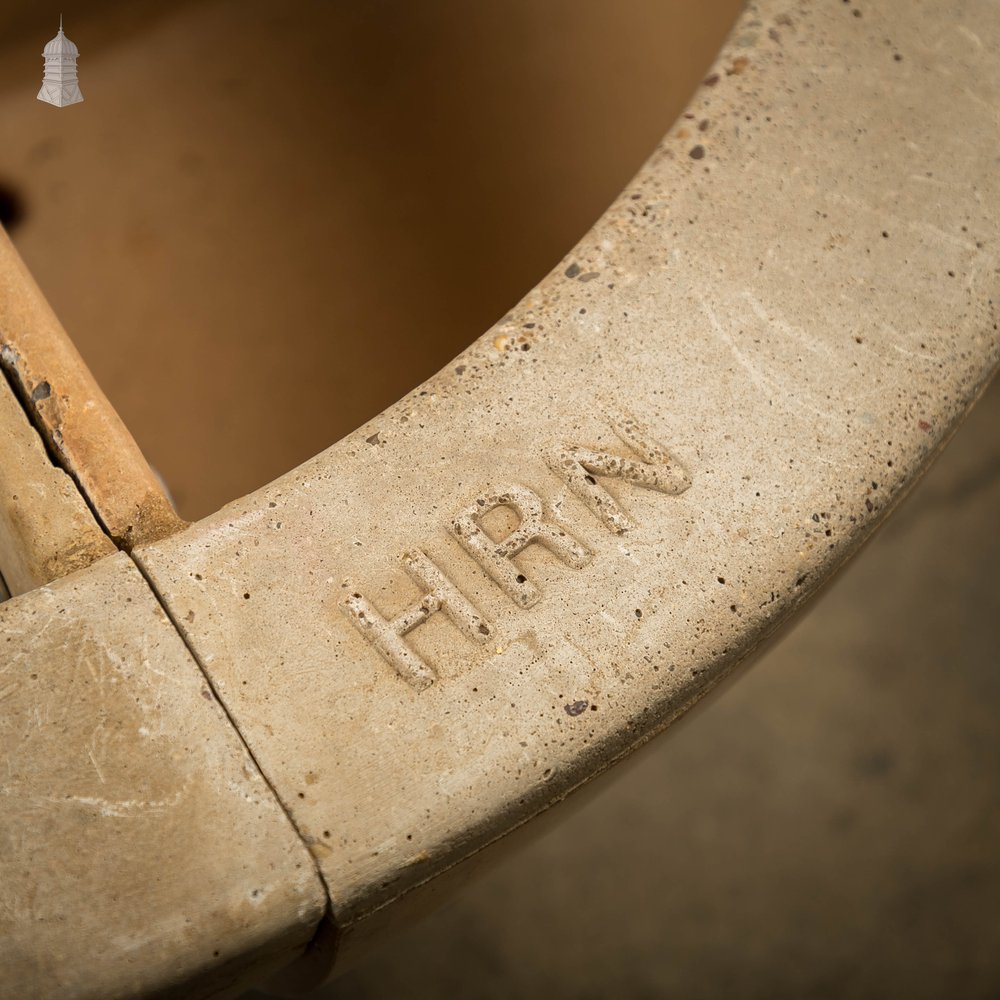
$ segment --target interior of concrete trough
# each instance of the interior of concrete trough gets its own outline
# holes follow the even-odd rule
[[[580,238],[627,182],[686,103],[740,8],[739,0],[647,0],[482,4],[450,0],[408,4],[213,2],[205,3],[94,3],[66,12],[66,31],[78,46],[82,104],[58,111],[34,99],[42,73],[41,47],[57,26],[42,6],[6,3],[2,12],[0,181],[19,216],[11,237],[97,379],[170,489],[181,515],[193,520],[264,484],[330,445],[431,375],[511,308]]]

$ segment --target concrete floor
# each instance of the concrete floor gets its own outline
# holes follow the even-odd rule
[[[315,995],[333,1000],[389,998],[779,998],[983,998],[1000,996],[1000,522],[1000,385],[996,383],[908,501],[781,643],[658,741],[564,822],[468,886],[449,905],[389,942],[365,963]]]

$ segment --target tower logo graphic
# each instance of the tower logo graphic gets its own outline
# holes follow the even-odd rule
[[[44,46],[43,55],[45,68],[42,86],[36,98],[59,108],[81,102],[83,98],[78,84],[76,63],[79,53],[77,46],[64,35],[62,24],[61,15],[58,34]]]

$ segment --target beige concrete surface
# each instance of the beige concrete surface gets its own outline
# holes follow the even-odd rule
[[[119,554],[0,605],[0,984],[3,1000],[148,997],[225,996],[296,955],[310,939],[326,903],[313,864],[164,612],[127,555]]]
[[[802,603],[886,514],[951,430],[996,363],[996,182],[990,165],[997,83],[989,73],[998,30],[994,5],[964,1],[944,11],[930,3],[752,9],[690,109],[606,217],[535,292],[440,374],[326,453],[164,544],[142,547],[138,557],[319,863],[341,930],[377,930],[435,877],[561,796],[675,717]],[[266,42],[242,49],[219,4],[189,7],[156,22],[153,49],[106,52],[108,86],[176,55],[194,23],[201,56],[267,54],[292,20],[271,20]],[[391,350],[412,382],[425,342],[403,324],[401,341],[374,340],[381,304],[404,299],[360,291],[355,358],[335,342],[334,366],[348,389],[379,383]],[[204,394],[271,401],[225,368],[174,342],[169,353],[191,391],[169,397],[187,420]],[[291,289],[322,260],[325,291],[330,269],[311,239],[303,251],[257,270]],[[258,378],[271,379],[273,346],[302,324],[288,308],[269,339],[245,329]],[[180,448],[208,483],[205,409]],[[438,282],[414,282],[434,296],[424,322],[450,310],[457,275]],[[108,339],[122,383],[146,398],[129,350]],[[242,421],[226,462],[268,452]],[[120,132],[104,136],[111,161],[156,151],[155,142],[130,146]],[[170,285],[171,269],[143,259],[141,233],[127,262]],[[206,281],[203,295],[225,306],[246,296],[248,270],[236,267],[239,287],[230,298]],[[208,240],[172,257],[208,275]],[[147,304],[130,343],[147,343],[160,315]],[[39,141],[24,161],[40,168],[61,146]],[[937,140],[945,132],[964,138],[960,161]],[[267,424],[283,428],[288,406],[263,413]],[[129,171],[137,201],[150,193],[139,172]],[[419,197],[433,214],[458,203]],[[290,349],[296,372],[319,370]],[[245,206],[252,182],[230,204]]]
[[[97,523],[71,478],[51,462],[41,437],[31,425],[21,403],[0,373],[0,425],[2,436],[0,451],[0,574],[12,593],[22,593],[86,566],[115,551],[114,545]]]
[[[462,891],[451,903],[315,996],[337,1000],[397,998],[633,998],[867,1000],[896,996],[923,1000],[987,998],[1000,993],[1000,605],[997,567],[1000,563],[1000,384],[994,385],[916,491],[779,645],[605,784],[599,796]]]
[[[984,386],[997,363],[997,175],[992,129],[1000,96],[991,53],[1000,36],[996,5],[906,3],[855,16],[849,4],[812,5],[791,16],[779,2],[750,7],[682,120],[591,232],[535,290],[445,369],[357,431],[293,472],[170,538],[135,552],[320,865],[344,950],[359,947],[436,878],[561,799],[671,722],[788,619],[853,552],[899,500]],[[938,137],[944,129],[963,136],[961,174]],[[952,23],[956,11],[980,33],[978,46]]]

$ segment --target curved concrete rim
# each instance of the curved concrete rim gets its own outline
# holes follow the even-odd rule
[[[670,724],[786,622],[866,540],[945,444],[1000,362],[997,241],[1000,8],[988,0],[790,3],[766,0],[748,7],[702,87],[638,175],[563,263],[496,325],[442,371],[357,431],[285,476],[178,533],[134,547],[131,556],[206,684],[206,701],[220,705],[315,864],[328,911],[301,983],[326,977],[336,954],[345,960],[493,842],[540,813]],[[26,663],[52,654],[41,639],[21,638]],[[78,615],[87,616],[93,588],[78,599]],[[302,925],[316,926],[315,904]]]

